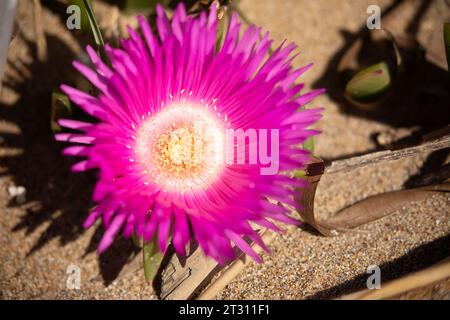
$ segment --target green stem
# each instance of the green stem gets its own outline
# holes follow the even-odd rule
[[[108,62],[108,60],[104,47],[104,41],[93,10],[92,5],[90,0],[83,0],[84,5],[90,24],[95,41],[97,46],[98,52],[100,56],[104,62]]]

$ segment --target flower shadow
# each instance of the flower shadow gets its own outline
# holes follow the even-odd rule
[[[82,231],[81,223],[90,204],[89,195],[89,186],[93,175],[71,175],[70,170],[70,161],[61,156],[61,146],[54,141],[50,125],[51,91],[59,86],[61,79],[70,79],[70,62],[74,57],[72,52],[65,44],[55,37],[47,37],[50,58],[48,62],[39,62],[34,43],[22,37],[32,57],[32,63],[28,64],[22,61],[8,61],[8,64],[20,74],[24,65],[29,76],[23,75],[19,81],[5,79],[4,86],[21,95],[13,105],[0,104],[2,119],[15,124],[20,129],[20,134],[2,134],[4,147],[9,148],[20,148],[23,152],[14,156],[0,158],[0,164],[7,169],[2,175],[12,175],[14,184],[26,187],[27,203],[37,203],[29,209],[12,231],[25,229],[27,235],[32,233],[43,224],[49,222],[48,226],[28,253],[28,256],[42,247],[48,242],[55,238],[59,238],[61,246],[77,238]],[[13,201],[9,201],[8,207],[13,207],[19,205]]]
[[[411,250],[406,254],[388,262],[384,263],[379,266],[381,271],[383,285],[388,282],[427,268],[450,256],[450,235],[446,235],[435,240],[421,245]],[[350,294],[367,288],[367,279],[371,275],[367,273],[363,273],[345,281],[338,285],[328,288],[309,296],[305,297],[306,300],[320,300],[334,299],[344,295]]]
[[[387,98],[380,102],[378,107],[371,111],[365,111],[352,105],[344,96],[346,80],[352,72],[340,69],[342,62],[346,57],[357,41],[362,41],[360,52],[353,57],[357,60],[351,64],[362,65],[369,65],[379,62],[376,48],[367,44],[369,37],[369,31],[364,23],[356,33],[341,31],[344,44],[334,53],[325,70],[318,80],[314,83],[314,87],[326,87],[329,98],[337,103],[341,113],[355,117],[386,124],[394,128],[406,128],[411,131],[410,136],[394,144],[393,148],[402,146],[406,143],[420,142],[424,135],[440,128],[447,126],[450,118],[450,78],[447,71],[441,68],[427,58],[425,54],[426,49],[419,46],[416,39],[424,17],[430,8],[434,5],[439,5],[438,1],[422,0],[403,31],[404,37],[397,45],[403,60],[402,74]],[[333,158],[323,159],[327,162],[330,162],[382,150],[386,147],[378,143],[377,138],[380,133],[375,132],[371,135],[376,147],[363,153],[346,154]],[[381,14],[383,20],[395,17],[401,7],[408,4],[406,0],[394,0]],[[427,161],[422,171],[429,172],[443,165],[444,161]],[[433,158],[446,159],[444,157],[431,154]],[[398,35],[400,30],[389,30]],[[444,152],[448,155],[448,150],[440,152]]]
[[[450,115],[448,105],[450,101],[450,94],[448,89],[450,85],[450,80],[447,72],[426,59],[424,52],[425,48],[421,48],[415,41],[423,17],[434,1],[423,0],[404,32],[404,40],[397,44],[403,59],[405,74],[400,80],[398,85],[393,88],[392,99],[386,99],[386,105],[382,105],[374,111],[367,112],[353,106],[344,98],[345,77],[349,70],[339,70],[340,64],[356,41],[362,41],[359,53],[352,56],[356,61],[351,64],[364,65],[379,62],[380,56],[377,48],[370,46],[368,37],[369,31],[365,24],[355,33],[340,31],[345,42],[335,53],[329,61],[324,72],[314,85],[318,87],[326,87],[329,97],[338,104],[341,112],[354,116],[377,121],[396,127],[419,127],[425,130],[432,130],[446,125]],[[396,10],[405,0],[396,0],[382,14],[383,19],[396,14]],[[389,30],[397,35],[400,30]]]
[[[0,176],[11,176],[13,185],[26,187],[26,203],[20,204],[11,199],[7,205],[8,208],[22,208],[24,213],[19,222],[12,228],[11,232],[23,231],[28,236],[39,230],[40,236],[27,253],[27,257],[32,255],[56,238],[61,247],[78,239],[84,232],[82,224],[92,206],[91,195],[96,173],[73,174],[70,169],[76,160],[64,157],[61,151],[64,146],[54,140],[50,123],[52,90],[57,89],[62,81],[69,83],[77,83],[79,77],[73,70],[71,63],[76,57],[73,51],[58,37],[47,35],[48,59],[45,63],[38,60],[35,42],[20,34],[16,36],[22,40],[31,57],[30,62],[17,59],[6,61],[18,76],[5,78],[3,83],[4,89],[19,95],[19,99],[10,104],[0,103],[0,119],[18,126],[19,134],[0,132],[2,148],[21,151],[10,156],[0,156],[0,166],[5,169]],[[111,249],[99,258],[100,269],[105,285],[111,283],[136,251],[128,240],[120,239]],[[99,224],[82,257],[96,250],[104,228]]]

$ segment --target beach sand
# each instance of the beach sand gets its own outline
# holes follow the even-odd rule
[[[144,279],[142,271],[115,278],[119,271],[137,252],[129,241],[119,240],[100,260],[94,251],[103,231],[99,227],[85,231],[80,227],[90,205],[89,197],[93,180],[93,175],[73,174],[69,172],[70,161],[60,155],[61,146],[52,141],[49,123],[50,90],[62,82],[76,81],[69,62],[80,55],[81,46],[61,19],[62,5],[44,9],[44,24],[48,36],[49,62],[37,62],[34,56],[33,29],[30,6],[22,0],[18,10],[23,37],[14,40],[8,58],[6,85],[1,95],[0,111],[0,299],[156,299],[151,287]],[[429,266],[450,255],[450,195],[434,195],[425,201],[411,203],[389,216],[337,237],[325,238],[306,228],[289,228],[271,243],[272,255],[264,255],[264,263],[250,265],[218,295],[217,299],[328,299],[365,288],[368,266],[379,265],[383,282]],[[332,59],[344,44],[343,32],[356,33],[366,21],[368,4],[377,3],[383,10],[393,2],[386,0],[317,0],[313,1],[299,0],[242,0],[239,5],[249,20],[269,31],[277,44],[285,39],[298,43],[300,53],[293,64],[298,67],[314,61],[315,67],[302,78],[309,88],[318,86],[316,80],[323,77]],[[420,171],[428,154],[409,158],[326,177],[320,182],[315,203],[317,214],[322,217],[333,215],[340,209],[372,195],[403,188],[405,182]],[[325,107],[324,117],[317,125],[323,132],[316,141],[316,155],[329,160],[373,150],[376,146],[372,138],[375,133],[401,129],[391,123],[345,112],[326,94],[314,101],[314,105]],[[422,44],[432,43],[442,62],[443,52],[436,33],[441,32],[442,22],[450,19],[450,10],[443,1],[435,1],[423,16],[417,35]],[[396,34],[401,33],[420,5],[420,1],[411,0],[397,10],[388,27]],[[409,297],[449,299],[449,280],[435,287],[426,289]],[[75,291],[67,288],[68,266],[78,267],[81,273],[81,288]],[[8,195],[8,187],[22,185],[27,189],[27,203],[19,204]]]

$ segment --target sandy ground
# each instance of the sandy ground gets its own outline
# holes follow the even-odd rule
[[[140,272],[117,278],[116,274],[137,251],[130,242],[119,240],[100,260],[94,252],[102,232],[101,228],[83,231],[81,224],[90,205],[89,197],[93,176],[69,174],[70,161],[59,155],[60,147],[52,141],[49,126],[50,90],[62,81],[69,82],[77,80],[69,67],[70,61],[79,55],[81,37],[68,31],[61,20],[65,11],[63,6],[44,7],[44,18],[49,50],[49,61],[43,62],[36,61],[33,26],[28,22],[31,14],[28,1],[21,0],[18,14],[22,35],[14,41],[10,51],[5,86],[1,94],[0,109],[0,297],[4,299],[67,299],[71,298],[116,299],[156,299]],[[218,299],[285,299],[330,298],[364,288],[369,265],[380,265],[383,282],[428,266],[450,255],[450,198],[448,193],[431,197],[425,201],[412,203],[390,216],[335,238],[324,238],[307,229],[292,228],[271,242],[272,255],[266,256],[263,264],[249,266],[218,295]],[[352,0],[315,1],[297,0],[276,1],[270,0],[242,0],[240,6],[249,20],[269,30],[277,43],[286,38],[297,43],[301,49],[294,65],[299,66],[313,61],[316,67],[302,79],[311,87],[323,86],[330,88],[333,84],[328,76],[338,53],[347,43],[343,34],[356,34],[367,18],[367,5],[376,3],[384,10],[394,1]],[[376,117],[344,108],[329,94],[316,99],[316,105],[326,107],[325,114],[319,125],[323,132],[316,144],[316,154],[326,159],[335,159],[376,149],[373,134],[403,128],[436,126],[449,121],[431,115],[432,123],[420,120],[430,117],[431,109],[410,109],[414,121],[402,123],[386,117]],[[330,216],[342,208],[371,195],[402,188],[409,179],[421,171],[424,164],[431,161],[427,154],[393,162],[323,179],[320,184],[315,205],[320,216]],[[412,0],[400,6],[384,21],[395,34],[413,30],[420,42],[430,48],[440,64],[443,60],[443,49],[439,36],[443,20],[450,20],[450,9],[444,0],[435,0],[425,11],[420,1]],[[449,299],[449,281],[410,297]],[[81,273],[81,290],[71,290],[66,286],[68,266],[79,266]],[[21,185],[27,188],[27,202],[19,205],[8,195],[8,186]],[[418,26],[407,25],[411,20],[420,21]],[[431,156],[445,159],[446,153]],[[418,12],[424,13],[419,19],[414,15]],[[419,90],[419,85],[409,91]]]

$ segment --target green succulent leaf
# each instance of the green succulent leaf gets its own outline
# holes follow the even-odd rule
[[[450,23],[445,23],[443,28],[444,30],[444,40],[446,51],[447,60],[449,72],[450,70]]]
[[[347,96],[351,99],[358,102],[367,103],[373,102],[382,97],[391,86],[391,76],[387,62],[381,62],[360,71],[355,75],[352,78],[347,84],[345,90]]]
[[[306,171],[304,170],[295,170],[294,173],[294,178],[302,178],[306,176]]]
[[[303,144],[303,148],[306,150],[310,151],[312,154],[314,151],[314,147],[315,149],[314,143],[314,139],[313,137],[309,137]]]
[[[156,5],[156,1],[152,0],[151,1],[133,0],[126,0],[124,3],[124,9],[127,10],[135,10],[137,11],[149,9],[151,7]]]
[[[85,11],[88,17],[92,32],[97,46],[98,52],[100,56],[104,62],[108,62],[108,60],[104,47],[105,46],[103,38],[100,29],[96,20],[92,5],[90,0],[83,0],[84,6]]]
[[[157,236],[155,235],[152,241],[143,244],[143,251],[144,273],[145,277],[147,281],[152,281],[156,275],[161,263],[163,258],[163,254],[159,251],[157,243]]]
[[[69,98],[64,94],[56,90],[52,92],[51,101],[51,128],[53,132],[59,132],[62,128],[58,125],[58,120],[62,118],[69,118],[72,114],[72,107]]]
[[[222,18],[219,20],[218,24],[216,42],[216,51],[217,53],[220,49],[222,45],[227,31],[227,27],[229,23],[229,17],[226,6],[225,7],[219,8],[219,10],[223,10],[222,14],[223,14]]]
[[[81,30],[84,32],[89,32],[90,30],[90,25],[89,18],[87,14],[86,10],[79,10],[81,11],[81,15],[80,19],[81,23]],[[78,6],[79,8],[83,8],[84,6],[83,0],[70,0],[69,4]]]
[[[142,238],[141,238],[134,232],[133,231],[131,238],[132,241],[135,246],[140,248],[141,246],[142,248]]]

